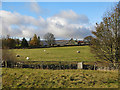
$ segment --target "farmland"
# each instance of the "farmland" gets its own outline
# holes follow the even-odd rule
[[[21,68],[2,68],[2,84],[3,88],[118,88],[118,72],[117,70],[111,71],[106,71],[88,70],[81,70],[77,69],[75,70],[71,69],[61,70],[40,69]],[[18,54],[21,56],[17,58],[19,60],[26,61],[26,57],[30,57],[30,60],[28,61],[86,61],[91,62],[100,61],[99,59],[95,57],[95,55],[90,52],[90,48],[87,46],[76,46],[71,47],[63,47],[45,48],[27,49],[10,49],[11,52],[15,53],[14,55]],[[77,53],[77,51],[80,51],[80,53]]]
[[[80,70],[50,70],[32,69],[17,69],[3,68],[2,72],[3,84],[2,82],[3,88],[9,88],[7,87],[14,88],[118,88],[118,72],[116,71],[104,71]]]
[[[10,51],[12,51],[16,54],[19,54],[20,56],[20,57],[16,59],[24,61],[26,60],[26,57],[30,57],[30,60],[28,61],[87,61],[91,62],[100,60],[96,58],[94,54],[90,53],[90,47],[88,46],[74,46],[72,47],[59,47],[49,48],[45,48],[29,49],[14,49]],[[80,53],[77,53],[77,51],[80,51]],[[47,51],[44,51],[45,50]]]

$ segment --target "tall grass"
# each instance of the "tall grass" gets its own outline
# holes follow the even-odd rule
[[[3,80],[3,88],[7,87],[12,88],[118,88],[118,72],[116,71],[100,71],[82,70],[50,70],[32,69],[15,69],[3,68],[2,76]]]

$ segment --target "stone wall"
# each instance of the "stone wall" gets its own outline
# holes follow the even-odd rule
[[[107,64],[109,65],[104,66],[103,64],[102,66],[98,64],[97,65],[95,64],[92,65],[88,64],[84,64],[84,62],[66,62],[68,63],[64,62],[65,63],[61,62],[57,62],[53,64],[53,62],[47,63],[46,63],[42,61],[43,62],[41,62],[38,64],[33,64],[33,62],[31,63],[24,63],[18,62],[13,64],[12,62],[11,66],[10,64],[8,68],[25,68],[40,69],[53,69],[54,70],[59,69],[57,70],[62,69],[77,69],[92,70],[118,70],[119,68],[119,64],[114,65],[110,63]],[[3,61],[2,67],[6,67],[4,65],[4,63]]]

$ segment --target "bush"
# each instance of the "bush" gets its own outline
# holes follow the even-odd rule
[[[7,67],[12,67],[16,62],[16,55],[12,52],[8,50],[10,49],[2,49],[2,61],[4,62],[4,66]]]

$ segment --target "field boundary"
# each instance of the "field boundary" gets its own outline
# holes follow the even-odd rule
[[[14,62],[10,63],[10,61],[7,65],[7,68],[25,68],[40,69],[51,69],[55,70],[66,69],[77,69],[92,70],[118,70],[120,65],[118,64],[120,63],[116,63],[116,65],[112,64],[114,63],[103,63],[105,64],[101,63],[91,62],[86,62],[72,61],[24,61],[24,62],[22,61],[20,62],[16,62],[12,63]],[[2,67],[6,67],[5,64],[5,62],[3,62],[2,65]]]

